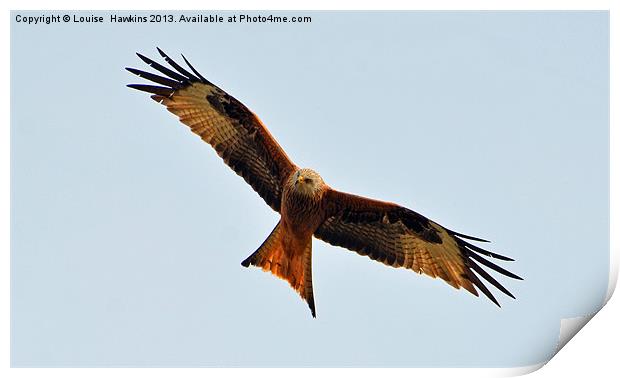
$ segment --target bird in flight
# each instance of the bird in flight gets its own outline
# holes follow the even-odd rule
[[[367,198],[335,190],[325,183],[320,175],[313,170],[295,165],[258,117],[239,101],[205,78],[183,56],[187,69],[180,65],[158,48],[159,55],[169,64],[169,68],[138,53],[138,57],[159,74],[126,68],[130,72],[153,83],[147,84],[129,84],[128,87],[151,94],[152,99],[165,106],[196,134],[213,147],[219,156],[258,193],[270,207],[281,215],[279,222],[261,246],[241,263],[244,267],[257,266],[287,281],[309,306],[312,316],[316,317],[312,280],[312,236],[333,245],[343,247],[392,267],[401,267],[433,277],[438,277],[457,289],[463,288],[478,297],[479,290],[499,307],[499,303],[485,284],[484,280],[508,296],[516,298],[480,265],[514,279],[521,278],[483,257],[512,262],[511,258],[487,251],[469,241],[488,242],[482,239],[455,232],[405,207],[392,203]]]

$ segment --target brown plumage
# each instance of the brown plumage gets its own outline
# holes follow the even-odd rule
[[[522,279],[481,256],[507,261],[512,259],[485,250],[465,240],[486,241],[449,230],[419,214],[396,204],[374,200],[333,190],[325,183],[319,174],[309,169],[300,169],[288,157],[256,115],[237,100],[204,78],[183,58],[190,71],[175,62],[159,49],[160,54],[172,69],[166,67],[138,53],[142,60],[165,77],[131,68],[127,70],[158,85],[130,84],[129,87],[151,93],[154,100],[164,105],[195,133],[214,148],[219,156],[257,192],[270,207],[281,214],[281,219],[267,239],[255,252],[242,262],[243,266],[255,265],[287,281],[309,305],[312,316],[316,316],[312,285],[311,261],[313,236],[333,245],[346,248],[393,267],[401,267],[442,279],[457,289],[462,287],[478,297],[477,288],[499,307],[498,302],[481,278],[512,298],[512,294],[486,271],[479,264],[511,278]]]

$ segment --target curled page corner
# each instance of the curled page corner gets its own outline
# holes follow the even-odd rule
[[[554,355],[558,353],[584,326],[591,320],[598,311],[590,314],[571,318],[565,318],[560,320],[560,331],[559,335],[558,344]]]
[[[611,248],[610,253],[610,266],[608,287],[605,299],[603,303],[599,309],[591,313],[576,317],[560,319],[560,329],[558,341],[554,356],[592,319],[607,303],[613,295],[617,284],[619,263],[619,257],[616,249]],[[543,366],[547,362],[540,364],[539,368]],[[530,371],[532,372],[538,369],[532,370]]]
[[[525,366],[509,368],[502,369],[501,373],[496,375],[500,377],[514,377],[526,375],[534,372],[538,370],[544,366],[548,361],[544,361],[539,363]]]
[[[615,290],[617,283],[618,278],[618,274],[620,255],[619,251],[615,248],[611,248],[610,257],[610,270],[608,288],[606,296],[605,303],[607,303],[613,294]]]

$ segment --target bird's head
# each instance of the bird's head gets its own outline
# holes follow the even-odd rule
[[[303,169],[299,169],[291,178],[291,183],[293,187],[295,192],[307,195],[312,195],[322,190],[325,184],[321,176],[316,172],[310,169],[305,168]]]

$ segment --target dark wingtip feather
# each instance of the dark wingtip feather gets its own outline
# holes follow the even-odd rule
[[[469,250],[491,257],[495,258],[499,260],[508,261],[515,261],[512,258],[495,253],[484,249],[474,245],[468,242],[458,238],[454,238],[458,241],[457,242],[461,247],[465,247]]]
[[[483,278],[502,292],[512,298],[516,299],[513,294],[502,285],[496,280],[487,272],[484,270],[477,264],[473,261],[469,260],[468,263],[471,268]]]
[[[493,270],[508,277],[519,280],[523,280],[523,278],[493,263],[474,253],[468,253],[468,256],[484,265]]]
[[[149,80],[156,83],[176,89],[182,88],[182,83],[174,80],[147,72],[132,68],[125,67],[125,69],[139,77]]]
[[[202,81],[200,79],[188,71],[178,64],[166,54],[159,48],[157,46],[157,49],[160,54],[168,64],[169,64],[182,75],[186,76],[191,81],[198,82]]]
[[[485,239],[480,238],[467,235],[450,230],[446,230],[450,233],[455,236],[456,236],[467,239],[480,242],[490,243],[490,241]]]
[[[187,65],[193,72],[196,76],[198,76],[203,83],[209,83],[209,81],[202,76],[191,64],[185,57],[182,53],[181,55],[183,59]]]
[[[501,306],[497,300],[490,291],[481,281],[470,269],[466,269],[467,275],[467,276],[472,283],[483,292],[483,294],[499,307],[501,307]]]
[[[137,52],[136,51],[136,55],[145,63],[150,66],[150,65],[155,62],[151,59]]]
[[[170,97],[174,91],[170,88],[150,85],[136,84],[128,84],[127,87],[145,92],[152,93],[156,95],[164,96],[166,97]]]
[[[188,83],[190,79],[162,65],[143,55],[136,53],[141,60],[154,69],[175,80],[179,82],[184,84]]]

